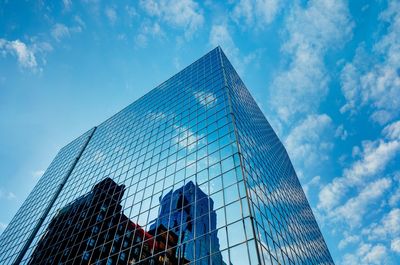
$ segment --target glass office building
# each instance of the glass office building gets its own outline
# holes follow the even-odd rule
[[[3,233],[0,238],[0,264],[199,264],[203,265],[310,264],[334,264],[285,149],[219,46],[106,121],[85,133],[60,150],[56,157]]]

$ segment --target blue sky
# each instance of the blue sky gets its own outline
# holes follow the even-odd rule
[[[286,147],[305,190],[336,264],[398,264],[400,259],[400,96],[400,1],[344,1],[340,0],[296,1],[263,0],[255,1],[201,1],[187,0],[172,4],[169,0],[128,1],[72,0],[56,1],[12,1],[2,0],[0,6],[0,230],[4,229],[59,149],[91,127],[98,124],[141,96],[219,44],[239,73]]]

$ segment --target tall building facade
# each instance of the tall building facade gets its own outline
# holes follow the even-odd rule
[[[310,264],[334,264],[285,149],[219,46],[112,117],[62,148],[8,226],[0,237],[0,264],[199,264],[203,265]]]

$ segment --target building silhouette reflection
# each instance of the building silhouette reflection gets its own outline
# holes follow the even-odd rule
[[[219,243],[216,228],[216,214],[213,208],[214,203],[212,199],[207,196],[197,185],[191,181],[177,190],[168,192],[160,201],[161,209],[156,222],[150,227],[161,226],[166,227],[178,236],[179,241],[176,252],[178,261],[183,259],[194,260],[206,257],[200,264],[211,264],[221,265],[225,265],[219,252]],[[214,253],[217,255],[209,256]]]
[[[158,264],[173,265],[187,264],[199,257],[209,257],[199,264],[218,264],[225,265],[219,252],[219,245],[216,230],[216,215],[213,209],[213,201],[192,182],[188,183],[175,191],[171,191],[160,199],[160,212],[158,217],[150,227],[150,231],[146,231],[139,225],[134,223],[123,213],[121,203],[125,187],[116,183],[109,177],[94,185],[90,193],[79,198],[60,209],[51,221],[31,256],[29,264],[33,265],[38,264],[146,264],[154,265]]]

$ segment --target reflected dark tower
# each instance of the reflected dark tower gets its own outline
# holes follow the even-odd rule
[[[30,259],[29,264],[132,264],[168,264],[173,265],[178,264],[174,251],[179,238],[173,233],[165,233],[168,231],[162,224],[152,231],[147,232],[138,225],[129,220],[123,213],[120,203],[124,193],[124,185],[118,185],[109,177],[94,186],[90,193],[77,199],[60,210],[56,216],[52,219],[44,235],[40,240]],[[166,249],[172,249],[172,251],[163,252]],[[187,263],[186,259],[181,260]]]
[[[111,249],[111,243],[103,244],[111,237],[118,236],[118,232],[117,225],[121,217],[121,210],[120,201],[124,192],[124,185],[118,186],[112,179],[107,178],[93,187],[92,191],[88,194],[77,199],[73,202],[60,209],[56,216],[52,219],[44,235],[39,242],[31,257],[29,264],[57,264],[65,262],[72,258],[69,256],[76,257],[84,262],[90,259],[92,254],[98,258],[108,255]],[[126,257],[127,253],[123,253],[122,258]],[[103,245],[100,250],[95,247]]]
[[[162,224],[179,236],[179,242],[176,253],[179,260],[185,259],[192,260],[196,260],[204,257],[208,257],[212,254],[219,253],[219,242],[216,229],[216,214],[213,208],[214,204],[213,200],[206,195],[198,186],[191,181],[177,190],[168,192],[164,197],[160,198],[160,211],[159,216],[155,222],[151,227],[153,228]],[[211,256],[212,264],[221,265],[226,265],[222,260],[221,254]],[[205,260],[200,264],[211,264],[210,260]]]

